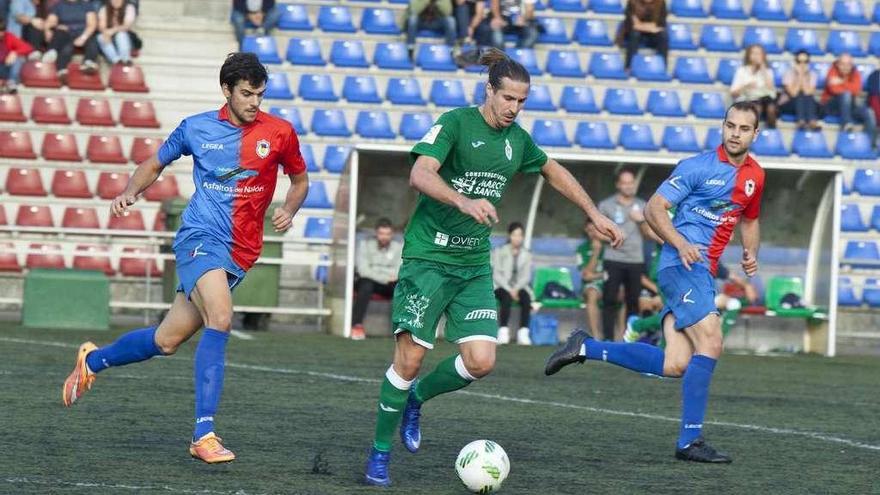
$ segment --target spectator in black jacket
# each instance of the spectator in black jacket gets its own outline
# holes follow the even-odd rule
[[[277,26],[281,15],[281,9],[276,6],[275,0],[233,0],[233,5],[231,17],[231,21],[234,27],[236,38],[240,47],[249,22],[251,26],[256,27],[261,34],[269,35],[273,29]]]

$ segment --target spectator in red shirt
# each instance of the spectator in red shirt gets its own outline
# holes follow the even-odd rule
[[[829,70],[826,79],[826,86],[821,100],[825,114],[840,116],[840,130],[847,132],[852,130],[856,121],[863,123],[872,143],[876,142],[877,133],[875,116],[858,100],[862,91],[862,78],[855,66],[850,54],[841,54]]]
[[[23,64],[27,57],[34,49],[30,45],[6,30],[7,22],[5,18],[0,17],[0,94],[13,93],[17,93],[17,85],[20,71]]]

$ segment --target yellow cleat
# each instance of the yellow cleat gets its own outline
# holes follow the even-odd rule
[[[64,406],[69,407],[87,391],[91,388],[95,378],[95,374],[88,371],[86,363],[86,356],[91,352],[98,348],[93,342],[84,342],[79,348],[75,367],[65,381],[62,390],[62,399]]]
[[[209,464],[227,462],[233,461],[236,458],[234,453],[224,447],[221,443],[221,439],[212,432],[205,435],[195,442],[191,443],[190,448],[190,453],[192,457],[199,459]]]

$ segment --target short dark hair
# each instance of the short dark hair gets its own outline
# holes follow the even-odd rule
[[[806,50],[804,49],[800,49],[802,50],[798,50],[795,54],[795,59],[799,58],[802,55],[806,55],[809,61],[810,55],[810,53]]]
[[[733,104],[729,107],[725,113],[724,121],[727,121],[728,116],[731,110],[734,110],[746,112],[751,112],[755,117],[755,126],[757,129],[760,119],[760,112],[757,105],[752,102],[748,101],[741,101]]]
[[[506,77],[514,81],[530,84],[530,75],[523,65],[512,59],[504,52],[496,48],[489,48],[481,54],[478,63],[488,68],[488,84],[495,90],[501,89],[502,79]]]
[[[517,221],[510,223],[507,230],[508,234],[512,234],[515,230],[520,229],[524,231],[524,225],[520,222]]]
[[[377,230],[381,228],[389,228],[393,229],[393,225],[391,221],[387,218],[386,217],[382,217],[377,220],[377,221],[375,225],[375,229]]]
[[[631,168],[633,167],[624,166],[619,169],[615,174],[615,183],[619,181],[623,174],[629,173],[630,174],[635,178],[637,174],[636,173],[635,169]]]
[[[259,87],[266,83],[268,79],[268,73],[266,68],[259,60],[256,54],[247,52],[236,52],[228,54],[220,70],[220,74],[219,78],[221,86],[225,85],[231,91],[238,82],[242,80],[247,81],[252,87]]]

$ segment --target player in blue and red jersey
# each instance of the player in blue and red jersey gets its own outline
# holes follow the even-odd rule
[[[308,179],[297,136],[290,123],[259,111],[268,78],[267,71],[253,53],[233,53],[227,57],[220,71],[220,84],[227,103],[220,109],[185,118],[155,155],[140,164],[122,194],[112,201],[111,214],[118,216],[126,215],[141,193],[157,179],[166,167],[182,155],[192,155],[195,192],[182,216],[182,222],[173,244],[180,287],[169,311],[159,325],[128,332],[111,344],[99,349],[91,341],[80,345],[75,368],[63,385],[63,404],[69,407],[91,387],[98,373],[108,368],[142,361],[158,355],[171,355],[201,328],[205,329],[196,350],[194,361],[195,400],[195,429],[190,448],[191,455],[209,463],[232,461],[235,457],[214,433],[214,418],[222,391],[226,345],[233,315],[232,291],[260,255],[263,239],[263,219],[275,191],[279,165],[291,183],[284,204],[274,210],[272,220],[276,233],[288,230],[307,193]]]
[[[717,271],[719,259],[740,219],[743,250],[742,269],[751,278],[758,270],[757,256],[760,234],[758,220],[765,173],[747,151],[758,133],[758,111],[749,103],[736,103],[728,109],[723,123],[722,144],[716,150],[682,160],[649,201],[645,210],[646,219],[654,231],[665,241],[658,266],[658,281],[665,300],[662,316],[666,350],[645,343],[615,343],[594,341],[585,331],[575,330],[564,345],[551,355],[544,371],[551,376],[566,365],[587,360],[603,360],[638,372],[667,377],[682,377],[682,419],[675,454],[677,458],[689,461],[720,463],[732,462],[730,457],[717,451],[702,439],[702,429],[712,374],[722,351],[722,324],[714,302],[715,292],[713,277]],[[674,207],[677,214],[670,220],[667,211]]]

